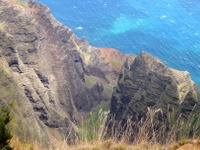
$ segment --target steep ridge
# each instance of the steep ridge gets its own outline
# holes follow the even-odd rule
[[[79,39],[74,35],[71,29],[65,27],[55,20],[48,8],[38,3],[32,1],[28,2],[21,2],[13,0],[0,0],[0,92],[1,90],[0,101],[1,105],[7,105],[13,101],[15,105],[12,124],[13,133],[21,137],[23,141],[32,140],[36,140],[47,145],[67,137],[68,142],[73,143],[77,136],[77,127],[80,123],[81,111],[88,111],[103,101],[107,101],[111,98],[112,88],[117,82],[116,80],[119,72],[111,70],[110,63],[105,61],[105,57],[98,48],[93,47],[89,45],[85,38]],[[124,60],[129,57],[134,59],[134,56],[120,55]]]
[[[161,142],[165,142],[174,136],[175,139],[192,137],[198,136],[200,133],[199,127],[200,97],[200,91],[193,81],[192,81],[188,72],[174,70],[166,66],[158,59],[143,51],[140,56],[136,57],[132,64],[125,63],[123,68],[122,68],[118,83],[114,90],[111,102],[110,114],[108,120],[108,127],[114,130],[108,130],[108,135],[117,136],[118,138],[122,138],[124,132],[128,130],[129,140],[134,140],[140,133],[140,129],[145,128],[143,132],[149,139],[155,139]]]

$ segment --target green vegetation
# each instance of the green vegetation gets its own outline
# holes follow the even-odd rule
[[[109,109],[108,104],[104,104],[100,105],[94,108],[94,110],[92,112],[97,114],[98,113],[102,111],[103,112],[107,112]]]
[[[96,110],[92,111],[88,114],[88,119],[85,119],[88,121],[83,121],[82,126],[80,129],[80,133],[81,141],[93,141],[101,138],[103,131],[104,125],[106,118],[106,114],[108,107],[106,106],[102,106],[102,108],[100,107],[96,108]]]
[[[147,115],[146,119],[142,120],[135,126],[133,122],[130,120],[127,121],[127,125],[125,130],[118,130],[116,137],[112,137],[109,139],[104,139],[103,136],[106,131],[104,127],[108,106],[106,105],[101,105],[97,107],[92,111],[88,115],[86,121],[83,122],[82,126],[79,131],[80,135],[80,138],[75,145],[69,145],[66,143],[61,143],[62,147],[56,147],[57,150],[144,150],[162,150],[166,149],[171,150],[176,150],[183,146],[191,146],[196,150],[200,149],[200,140],[193,138],[190,141],[185,139],[189,137],[182,138],[178,143],[174,137],[178,130],[182,131],[183,127],[185,129],[186,126],[182,127],[180,123],[172,129],[169,134],[162,138],[167,138],[167,143],[163,144],[159,144],[156,137],[161,137],[163,135],[162,130],[158,131],[154,129],[157,114],[162,112],[158,109],[154,110],[148,109]],[[17,150],[25,150],[30,149],[39,150],[44,149],[37,146],[39,145],[30,145],[24,144],[19,141],[14,141],[13,144]],[[131,133],[135,133],[133,126],[139,128],[137,135],[135,135],[136,139],[132,144],[129,141],[130,136],[134,135]],[[117,134],[121,134],[122,136],[121,140],[117,140]],[[149,129],[153,129],[150,133],[154,136],[149,135]],[[196,122],[193,117],[190,117],[194,119],[192,119],[192,123]],[[167,117],[174,118],[173,114]],[[167,126],[163,124],[165,130]],[[186,148],[191,150],[191,147]],[[108,130],[112,130],[110,127]],[[177,119],[177,124],[179,121]],[[150,140],[150,136],[152,137]],[[185,130],[183,131],[189,131]]]
[[[10,111],[7,109],[3,108],[1,109],[0,118],[0,150],[13,150],[13,149],[10,145],[10,141],[12,137],[11,133],[10,132],[7,127],[7,126],[11,119],[10,115]]]
[[[111,63],[114,67],[119,68],[121,68],[122,65],[120,61],[114,60],[112,60]]]
[[[29,7],[28,2],[28,0],[23,0],[25,1],[21,0],[17,2],[20,3],[18,4],[25,8],[28,8]]]
[[[96,82],[96,81],[93,76],[89,76],[85,75],[85,83],[89,86],[93,86]]]

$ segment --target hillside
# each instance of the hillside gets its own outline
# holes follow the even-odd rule
[[[0,81],[0,100],[1,105],[6,105],[13,101],[15,106],[11,127],[14,133],[22,138],[23,141],[38,139],[48,145],[54,141],[61,140],[69,130],[71,134],[69,141],[73,143],[75,139],[77,128],[80,124],[81,116],[102,102],[106,102],[108,104],[111,97],[113,85],[116,85],[119,71],[113,72],[111,62],[107,62],[103,54],[99,49],[89,45],[85,38],[79,39],[75,36],[70,28],[64,26],[55,19],[51,14],[48,8],[38,3],[32,1],[28,2],[22,2],[11,0],[0,0],[0,68],[1,72]],[[121,64],[128,57],[135,57],[129,56],[116,52],[123,60],[113,58],[113,62]]]
[[[59,147],[60,143],[65,144],[72,144],[79,143],[80,147],[87,144],[87,139],[84,144],[79,140],[82,138],[81,131],[85,124],[93,130],[93,120],[101,129],[101,137],[113,139],[110,142],[94,139],[100,135],[95,135],[92,140],[98,140],[92,143],[90,148],[86,147],[85,149],[95,149],[95,146],[105,147],[108,143],[108,149],[123,149],[123,141],[115,143],[118,140],[126,137],[125,149],[135,149],[132,146],[141,146],[136,144],[131,146],[126,143],[138,141],[141,142],[137,137],[141,131],[145,141],[151,148],[151,142],[160,142],[157,147],[166,148],[164,144],[172,140],[179,140],[182,135],[182,131],[185,132],[183,138],[190,138],[198,137],[200,133],[199,128],[199,106],[200,93],[198,88],[191,79],[189,73],[175,70],[166,66],[158,59],[145,52],[138,56],[123,54],[117,50],[110,48],[99,48],[91,46],[84,37],[81,39],[77,38],[71,29],[58,22],[51,14],[50,9],[34,1],[24,2],[13,0],[0,0],[0,105],[5,107],[14,104],[14,108],[11,110],[12,118],[9,128],[14,136],[12,143],[16,146],[20,143],[39,143],[38,147],[42,148]],[[110,112],[107,118],[106,113],[101,111],[110,105]],[[141,130],[144,124],[140,121],[148,121],[145,130]],[[99,115],[103,114],[102,122],[98,123]],[[199,142],[188,142],[188,144],[199,145]],[[167,135],[173,131],[174,139]],[[94,115],[92,119],[88,117],[90,114]],[[107,119],[107,123],[104,127],[104,121]],[[159,132],[163,126],[164,132]],[[62,148],[69,149],[68,145]],[[78,148],[73,146],[69,148],[75,149]],[[89,113],[92,109],[95,113]],[[181,130],[170,130],[175,128]],[[131,124],[127,124],[130,120]],[[23,149],[19,146],[19,150]],[[149,147],[144,144],[144,147]]]

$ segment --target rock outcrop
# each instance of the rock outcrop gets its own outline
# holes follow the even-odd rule
[[[56,21],[48,8],[36,2],[31,1],[27,2],[23,2],[12,0],[0,0],[0,94],[0,104],[5,106],[14,101],[15,105],[11,127],[14,134],[20,136],[24,141],[31,140],[37,140],[42,143],[51,144],[66,137],[69,142],[73,142],[76,138],[77,126],[80,120],[81,112],[88,111],[103,101],[107,101],[111,98],[112,88],[116,85],[119,72],[112,72],[110,63],[105,61],[105,57],[98,48],[93,47],[89,45],[85,38],[79,39],[73,34],[72,30]],[[124,61],[128,56],[119,53],[121,57],[124,56]]]
[[[136,57],[133,63],[125,63],[123,67],[118,81],[118,85],[114,88],[111,104],[110,113],[108,121],[108,127],[114,130],[108,130],[108,134],[120,138],[126,135],[121,134],[128,132],[130,140],[134,140],[139,134],[148,137],[148,139],[154,139],[161,142],[165,142],[174,136],[176,138],[198,136],[200,133],[199,112],[200,114],[200,91],[193,81],[192,81],[188,72],[178,71],[167,67],[159,60],[147,53],[142,52],[140,56]]]

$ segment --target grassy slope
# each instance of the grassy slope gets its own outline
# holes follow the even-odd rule
[[[144,125],[148,124],[148,122],[144,122],[144,123],[141,127],[141,133],[138,133],[136,141],[133,142],[135,143],[128,143],[126,139],[126,135],[119,141],[115,140],[114,136],[113,139],[104,139],[102,138],[104,134],[104,129],[103,127],[105,123],[105,120],[108,108],[103,105],[102,105],[92,111],[92,112],[88,113],[88,119],[87,119],[83,122],[82,127],[79,128],[80,133],[80,137],[76,145],[69,145],[64,141],[59,141],[55,147],[50,148],[50,149],[55,150],[199,150],[200,148],[200,139],[189,139],[191,140],[182,139],[181,141],[175,142],[174,139],[169,139],[169,142],[165,144],[161,145],[155,140],[149,141],[147,140],[148,138],[144,128],[147,127]],[[17,138],[13,138],[11,142],[15,150],[44,150],[46,149],[42,147],[41,148],[40,143],[31,142],[31,144],[24,143],[20,142]]]

